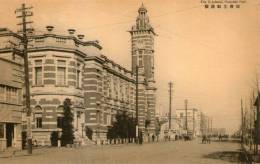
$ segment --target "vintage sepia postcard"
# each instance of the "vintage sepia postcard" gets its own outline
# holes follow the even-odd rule
[[[0,164],[87,164],[191,164],[260,163],[260,152],[258,148],[260,141],[260,93],[259,89],[260,67],[260,0],[87,0],[0,0]]]

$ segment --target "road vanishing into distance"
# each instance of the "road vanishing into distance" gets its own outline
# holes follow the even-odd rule
[[[142,145],[132,144],[109,145],[97,146],[92,145],[76,148],[39,148],[34,150],[33,155],[29,156],[24,152],[20,152],[15,155],[15,157],[11,157],[7,155],[0,156],[0,164],[27,164],[31,163],[40,164],[216,164],[241,163],[239,152],[240,147],[238,143],[230,142],[211,142],[211,144],[201,144],[200,140],[196,140],[188,141],[179,140],[181,141],[164,141],[152,143],[146,143]]]

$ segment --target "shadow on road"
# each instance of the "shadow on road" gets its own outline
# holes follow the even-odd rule
[[[243,153],[239,150],[237,151],[224,151],[211,153],[203,156],[204,158],[217,159],[223,160],[226,161],[233,163],[246,163],[244,164],[248,163],[245,161],[247,161],[245,156],[244,153]]]

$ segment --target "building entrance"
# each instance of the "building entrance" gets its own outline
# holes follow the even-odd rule
[[[12,146],[12,142],[14,137],[14,124],[10,123],[7,123],[6,126],[6,138],[7,142],[5,143],[7,143],[7,147],[11,147]]]

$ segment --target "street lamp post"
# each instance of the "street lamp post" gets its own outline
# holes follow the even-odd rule
[[[96,130],[97,136],[97,145],[100,145],[100,128],[99,130],[100,126],[100,112],[101,111],[97,110],[97,132]]]
[[[82,137],[83,139],[84,127],[84,123],[81,123],[82,131]]]

